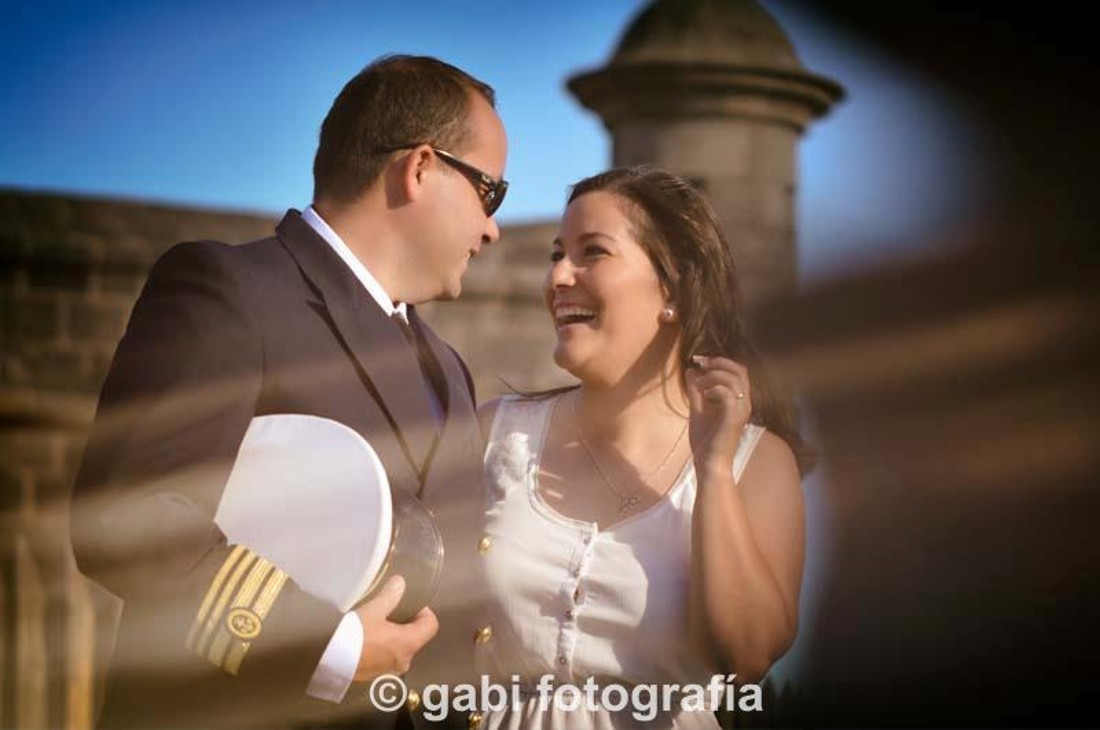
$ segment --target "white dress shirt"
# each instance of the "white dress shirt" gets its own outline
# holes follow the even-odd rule
[[[363,627],[356,613],[350,612],[345,614],[332,637],[307,688],[308,696],[337,703],[342,701],[354,678],[360,657],[364,638]],[[407,312],[405,303],[395,304],[376,279],[355,255],[341,238],[320,216],[310,205],[302,214],[302,219],[322,237],[354,274],[381,309],[390,317],[395,313],[407,321]]]

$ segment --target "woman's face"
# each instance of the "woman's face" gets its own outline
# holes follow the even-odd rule
[[[611,383],[618,382],[631,369],[649,362],[660,368],[667,359],[667,347],[660,347],[658,335],[671,335],[664,341],[670,345],[676,334],[669,323],[662,322],[661,312],[669,303],[647,254],[635,236],[629,215],[640,215],[629,202],[614,193],[595,191],[580,196],[568,205],[552,248],[552,264],[544,283],[544,300],[554,322],[557,340],[553,358],[556,363],[580,379]]]

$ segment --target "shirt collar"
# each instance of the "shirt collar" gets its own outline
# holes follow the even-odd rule
[[[369,295],[389,317],[396,313],[404,320],[408,321],[406,304],[403,302],[395,304],[378,281],[342,239],[317,212],[311,204],[302,212],[301,217],[334,251],[351,270],[364,287]]]

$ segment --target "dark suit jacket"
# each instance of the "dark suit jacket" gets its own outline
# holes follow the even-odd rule
[[[295,211],[287,213],[274,237],[234,247],[214,242],[183,243],[171,249],[154,266],[113,360],[75,490],[72,527],[74,551],[81,570],[123,599],[124,605],[101,724],[108,727],[285,725],[310,706],[303,693],[342,615],[303,591],[277,569],[266,568],[248,551],[228,544],[212,519],[242,435],[253,416],[284,413],[310,414],[340,421],[362,434],[380,454],[393,488],[419,494],[439,520],[446,542],[447,566],[436,606],[444,623],[439,641],[417,669],[426,682],[464,664],[477,626],[468,610],[478,592],[472,570],[481,508],[480,474],[483,448],[469,377],[459,357],[410,311],[410,321],[421,330],[445,377],[444,424],[436,422],[414,350],[342,261]],[[254,625],[233,624],[228,615],[234,605],[245,605],[259,621]]]

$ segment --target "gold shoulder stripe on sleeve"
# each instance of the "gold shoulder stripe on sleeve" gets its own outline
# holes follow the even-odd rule
[[[218,597],[203,626],[201,635],[196,646],[197,651],[204,652],[212,640],[230,600],[235,593],[242,580],[257,558],[255,554],[249,551],[236,567],[230,577],[225,583]]]
[[[236,563],[248,551],[243,545],[235,545],[217,572],[209,587],[186,639],[185,646],[192,651],[198,651],[197,642],[200,630],[224,582]]]
[[[249,638],[255,638],[262,630],[262,625],[273,605],[276,599],[288,580],[287,574],[280,570],[274,569],[258,597],[251,607],[250,615],[256,619],[255,635]],[[237,634],[240,640],[233,642],[226,657],[224,667],[227,672],[234,675],[238,673],[241,664],[252,642]]]
[[[243,546],[235,545],[221,566],[208,588],[186,640],[187,649],[236,675],[252,641],[260,635],[263,629],[263,622],[288,579],[287,574]]]
[[[255,598],[263,582],[274,567],[269,561],[260,558],[255,563],[227,607],[227,610],[216,617],[218,622],[214,628],[214,636],[207,655],[209,660],[216,665],[221,665],[235,633],[233,629],[234,619],[243,624],[246,617],[239,611],[250,605]],[[258,636],[262,626],[258,624],[254,627],[249,627],[249,631]]]

